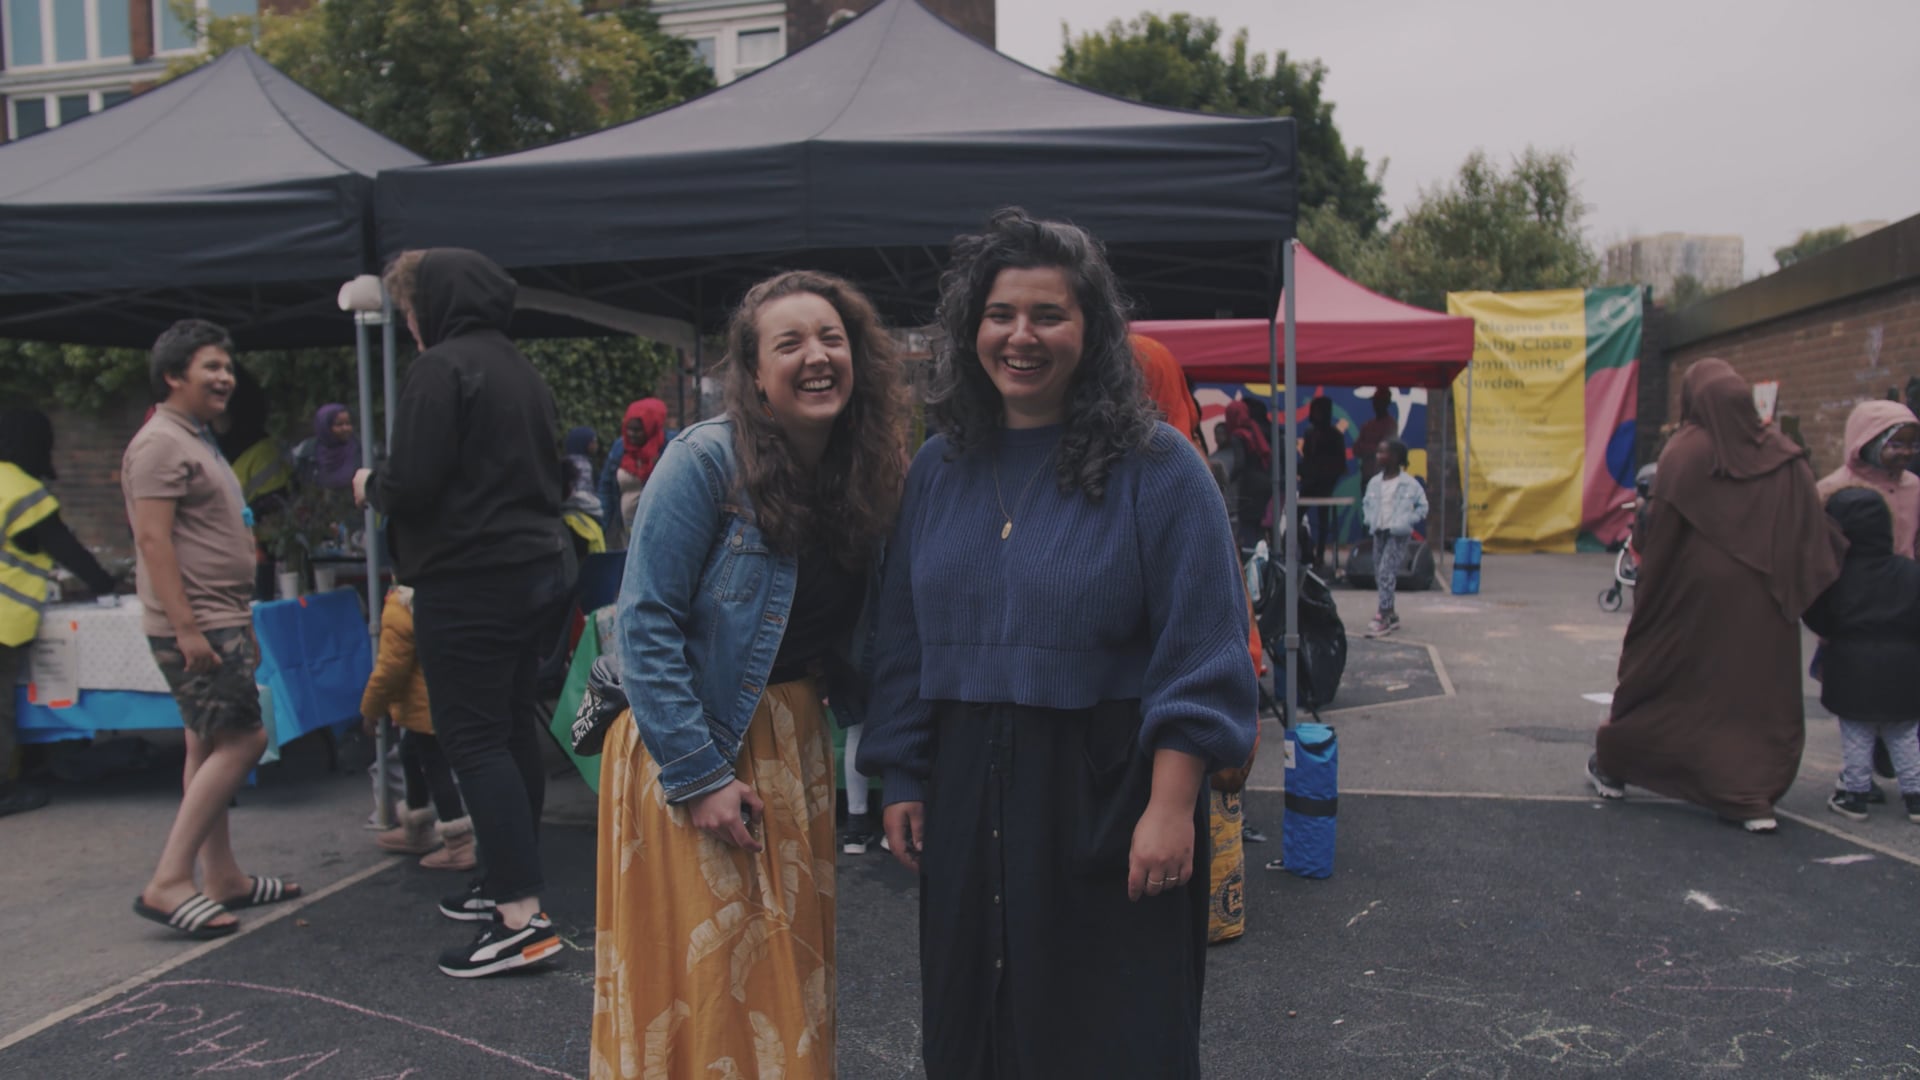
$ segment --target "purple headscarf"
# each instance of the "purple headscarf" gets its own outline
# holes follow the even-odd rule
[[[336,417],[349,411],[344,404],[331,403],[321,406],[314,418],[315,478],[319,486],[326,489],[346,489],[351,487],[354,474],[361,465],[359,446],[355,439],[339,440],[333,434],[331,429]]]

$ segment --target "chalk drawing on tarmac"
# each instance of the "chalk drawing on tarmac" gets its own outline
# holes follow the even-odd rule
[[[1433,1078],[1504,1078],[1609,1071],[1616,1074],[1797,1076],[1812,1079],[1920,1078],[1920,1050],[1911,1040],[1839,1033],[1807,1022],[1809,1010],[1845,1012],[1849,994],[1865,992],[1905,1001],[1913,992],[1920,955],[1828,949],[1757,948],[1716,958],[1678,947],[1671,939],[1595,934],[1627,970],[1611,977],[1599,971],[1569,998],[1544,1004],[1536,992],[1504,989],[1505,982],[1382,965],[1345,986],[1378,998],[1390,1020],[1348,1015],[1336,1048],[1391,1075]],[[1417,1027],[1398,1018],[1417,1011],[1426,1018]]]
[[[357,1004],[301,990],[234,981],[193,979],[158,982],[67,1023],[85,1031],[101,1060],[132,1067],[142,1077],[234,1072],[256,1080],[426,1080],[430,1076],[468,1075],[546,1077],[575,1080],[572,1075],[452,1032]],[[317,1006],[339,1011],[342,1025],[321,1030],[350,1030],[353,1036],[338,1039],[288,1027],[289,1005],[310,1017]],[[400,1042],[369,1037],[369,1023],[399,1028]]]

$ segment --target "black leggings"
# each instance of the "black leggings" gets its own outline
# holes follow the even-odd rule
[[[436,735],[460,783],[486,867],[483,895],[500,903],[538,896],[544,884],[538,851],[538,825],[544,802],[545,779],[535,685],[539,660],[556,639],[566,613],[567,583],[563,560],[557,556],[549,561],[427,578],[416,582],[414,611],[418,654],[425,676]]]
[[[459,790],[445,755],[434,736],[403,729],[400,744],[400,753],[405,781],[405,799],[408,809],[421,810],[431,802],[440,821],[449,822],[463,818],[466,813]]]

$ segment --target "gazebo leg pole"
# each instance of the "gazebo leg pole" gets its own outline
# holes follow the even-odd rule
[[[1297,679],[1300,642],[1298,605],[1300,573],[1299,558],[1297,460],[1297,375],[1295,299],[1297,292],[1294,276],[1297,241],[1289,239],[1283,246],[1283,276],[1285,287],[1283,309],[1284,327],[1284,395],[1285,435],[1284,460],[1286,548],[1285,553],[1287,604],[1285,612],[1285,704],[1290,717],[1298,702]]]
[[[373,378],[368,325],[363,313],[355,313],[362,463],[371,467],[374,457]],[[368,609],[368,631],[374,649],[377,654],[380,629],[380,602],[376,512],[369,503],[364,510],[364,543],[366,562],[366,594]],[[376,732],[375,791],[377,824],[384,830],[394,827],[392,794],[387,784],[387,756],[390,744],[390,725],[382,721]]]

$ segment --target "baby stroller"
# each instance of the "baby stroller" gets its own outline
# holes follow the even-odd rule
[[[1634,525],[1616,557],[1613,583],[1599,594],[1598,601],[1601,610],[1611,613],[1620,611],[1623,606],[1625,591],[1636,587],[1639,568],[1639,560],[1635,545],[1637,537],[1643,532],[1646,512],[1652,484],[1657,472],[1657,465],[1650,464],[1640,469],[1636,475],[1636,498],[1621,507],[1635,511]]]

